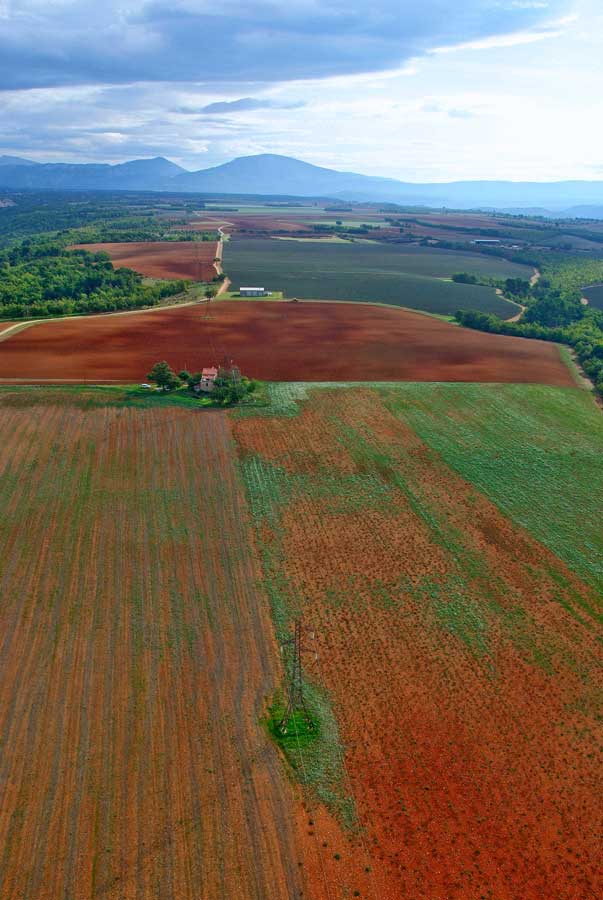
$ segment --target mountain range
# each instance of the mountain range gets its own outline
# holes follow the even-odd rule
[[[252,195],[330,198],[334,200],[390,202],[405,205],[459,209],[488,209],[522,211],[589,218],[603,218],[603,181],[525,182],[495,181],[461,181],[445,183],[414,183],[333,170],[288,157],[270,153],[237,158],[223,165],[191,172],[162,157],[135,160],[115,165],[105,164],[40,163],[14,156],[0,156],[0,190],[133,190],[213,194]]]

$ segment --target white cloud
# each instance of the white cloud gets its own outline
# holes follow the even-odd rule
[[[468,41],[453,45],[436,47],[429,51],[433,55],[453,53],[469,50],[488,50],[496,48],[508,48],[516,46],[530,44],[562,36],[568,25],[575,21],[575,17],[566,17],[553,25],[539,30],[529,30],[491,36],[472,41]]]

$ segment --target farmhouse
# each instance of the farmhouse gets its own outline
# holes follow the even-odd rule
[[[193,387],[196,392],[206,392],[208,393],[214,390],[215,382],[218,375],[218,369],[215,367],[204,367],[202,370],[200,382]]]
[[[262,287],[240,287],[239,294],[243,297],[257,297],[266,296],[268,292]]]

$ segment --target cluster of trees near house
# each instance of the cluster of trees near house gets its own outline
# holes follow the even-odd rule
[[[188,282],[177,280],[145,283],[141,275],[126,268],[115,269],[106,253],[92,253],[82,250],[69,251],[65,249],[66,238],[26,239],[0,252],[0,318],[13,319],[95,313],[138,308],[156,305],[165,297],[184,292]]]
[[[239,402],[256,391],[258,382],[241,375],[237,368],[228,369],[221,367],[215,380],[213,389],[208,396],[215,405],[229,406]],[[160,361],[155,364],[147,376],[148,380],[164,391],[168,392],[184,387],[188,389],[191,393],[195,393],[195,387],[201,382],[202,376],[201,372],[193,373],[183,370],[176,374],[166,361]]]

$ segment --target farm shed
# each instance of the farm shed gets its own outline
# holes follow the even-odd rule
[[[266,290],[262,287],[240,287],[239,292],[241,296],[246,297],[259,297],[264,296],[267,294]]]

